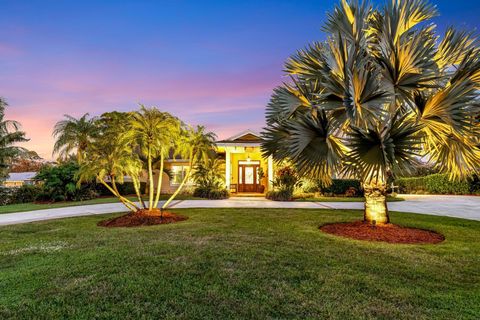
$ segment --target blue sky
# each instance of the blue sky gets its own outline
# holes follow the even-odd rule
[[[10,105],[7,115],[21,122],[31,141],[26,145],[46,158],[51,158],[52,126],[66,113],[77,117],[89,111],[94,116],[110,110],[133,110],[138,102],[157,106],[178,116],[189,123],[206,125],[222,138],[247,128],[260,129],[263,124],[263,111],[273,88],[283,81],[282,67],[284,60],[296,50],[315,40],[323,40],[326,36],[319,30],[327,13],[337,1],[78,1],[0,1],[1,18],[0,23],[0,95],[7,99]],[[434,1],[442,15],[434,20],[442,32],[449,24],[470,30],[479,27],[480,2],[467,0],[451,1]]]

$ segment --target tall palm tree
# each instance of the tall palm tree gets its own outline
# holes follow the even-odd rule
[[[162,209],[167,208],[170,203],[178,194],[182,189],[187,181],[191,178],[192,169],[201,161],[205,161],[214,154],[215,147],[216,135],[212,132],[207,132],[204,126],[197,126],[195,129],[191,128],[183,128],[182,133],[176,141],[174,148],[174,154],[179,155],[183,158],[189,159],[189,163],[187,171],[182,181],[177,189],[165,203],[162,207]]]
[[[167,157],[175,141],[180,135],[180,128],[181,124],[180,120],[165,112],[161,112],[156,108],[150,108],[140,105],[141,107],[139,111],[131,113],[128,130],[131,131],[136,150],[141,159],[145,161],[148,175],[149,194],[148,199],[148,210],[150,211],[157,207],[159,201],[161,190],[161,183],[164,169],[163,166],[165,157]],[[159,163],[159,175],[155,192],[154,171],[154,164]]]
[[[435,7],[423,0],[393,0],[376,9],[366,1],[362,2],[342,0],[332,13],[328,14],[323,30],[329,34],[326,42],[316,42],[289,58],[284,69],[291,78],[291,82],[275,89],[266,112],[266,127],[263,133],[264,141],[262,149],[266,156],[272,155],[276,161],[292,160],[302,174],[319,178],[327,185],[333,172],[341,172],[361,179],[365,193],[364,220],[371,223],[388,223],[389,219],[386,201],[387,177],[404,174],[413,170],[421,159],[434,164],[452,179],[461,179],[479,171],[480,155],[479,143],[480,127],[474,117],[479,113],[480,65],[480,51],[477,39],[472,33],[449,28],[440,42],[435,32],[436,26],[427,22],[438,13]]]
[[[22,131],[20,131],[20,125],[18,122],[4,119],[5,115],[5,109],[8,105],[4,99],[0,97],[0,180],[6,176],[8,167],[10,162],[16,157],[22,153],[27,151],[26,149],[19,147],[15,145],[16,143],[28,141],[25,137],[25,133]]]
[[[60,154],[60,157],[66,158],[75,150],[77,160],[79,163],[83,160],[85,151],[88,146],[99,130],[97,129],[96,118],[89,118],[89,114],[87,113],[78,119],[68,115],[64,115],[65,119],[58,122],[54,125],[53,135],[56,140],[54,145],[53,154]]]

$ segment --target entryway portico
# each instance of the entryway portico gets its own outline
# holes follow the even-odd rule
[[[225,153],[225,184],[228,190],[232,193],[264,193],[272,188],[271,183],[273,176],[273,162],[272,157],[264,158],[261,153],[260,147],[262,140],[260,135],[252,130],[246,130],[225,140],[217,141],[218,153]]]

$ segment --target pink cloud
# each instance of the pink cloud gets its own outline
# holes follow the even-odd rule
[[[273,87],[280,83],[278,72],[257,69],[238,72],[186,73],[182,71],[179,75],[164,77],[160,75],[156,77],[140,74],[131,74],[127,77],[119,76],[122,72],[115,69],[111,64],[92,72],[92,69],[78,70],[55,68],[47,70],[40,68],[34,72],[19,71],[14,79],[0,79],[3,89],[2,93],[11,105],[7,110],[8,117],[20,121],[31,140],[25,145],[49,160],[54,142],[51,133],[55,122],[61,120],[65,113],[78,117],[88,112],[92,115],[98,115],[106,111],[117,110],[123,111],[136,109],[139,102],[149,105],[155,105],[164,110],[170,112],[192,124],[208,124],[209,129],[215,131],[222,139],[248,128],[259,129],[263,126],[263,115],[255,120],[249,120],[244,117],[252,111],[258,112],[266,103]],[[231,116],[238,113],[238,117]]]

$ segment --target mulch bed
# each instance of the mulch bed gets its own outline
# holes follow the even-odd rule
[[[373,226],[362,221],[357,221],[349,223],[341,223],[327,224],[320,227],[320,230],[326,233],[359,240],[375,241],[379,241],[391,243],[414,244],[433,244],[441,242],[445,240],[444,236],[433,231],[404,227],[398,225],[392,224],[381,225]]]
[[[132,227],[147,226],[163,224],[168,224],[183,221],[189,218],[184,216],[174,214],[169,212],[163,212],[163,214],[160,213],[160,210],[154,210],[153,212],[149,212],[145,210],[141,210],[136,213],[130,213],[122,216],[107,220],[101,221],[96,225],[106,227]]]

